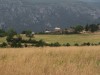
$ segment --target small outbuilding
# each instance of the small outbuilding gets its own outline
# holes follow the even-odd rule
[[[55,27],[54,30],[55,33],[60,33],[61,34],[62,33],[62,29],[58,27]]]
[[[51,33],[51,31],[45,31],[46,35],[47,34]]]
[[[35,33],[34,31],[33,33],[32,31],[31,36],[34,37]]]

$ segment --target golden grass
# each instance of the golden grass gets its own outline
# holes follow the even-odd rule
[[[10,48],[0,49],[0,75],[100,75],[100,46],[95,47],[95,46],[93,47],[59,47],[55,48],[53,47],[35,48],[36,47],[30,48],[15,48],[17,49]]]

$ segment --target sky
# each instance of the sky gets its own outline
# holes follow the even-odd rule
[[[100,0],[81,0],[79,1],[91,2],[96,2],[100,1]]]
[[[99,1],[100,3],[100,0],[34,0],[32,1],[37,1],[44,2],[45,1],[50,2],[54,1],[52,2],[59,1],[57,2],[62,1],[78,1],[91,2],[98,2]]]

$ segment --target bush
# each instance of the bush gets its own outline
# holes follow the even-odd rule
[[[23,45],[26,47],[28,47],[28,45],[26,44]]]
[[[0,37],[5,37],[6,35],[6,33],[0,33]]]
[[[92,45],[88,42],[87,45],[88,46]]]
[[[52,43],[48,46],[54,47],[58,47],[62,45],[57,42],[54,43]]]
[[[34,44],[38,43],[38,41],[29,39],[30,40],[21,40],[22,43],[29,43],[33,44],[34,42]]]
[[[46,46],[46,44],[43,40],[39,40],[36,44],[34,42],[33,45],[35,44],[36,47],[41,47]]]
[[[79,46],[79,44],[77,43],[75,43],[74,46]]]
[[[0,44],[0,47],[4,48],[7,47],[7,43],[3,42],[4,43]]]
[[[68,43],[63,46],[72,46]]]
[[[17,47],[22,47],[22,46],[21,42],[18,42],[17,45]]]
[[[88,46],[92,45],[88,42],[89,43],[84,43],[80,46]]]
[[[6,35],[6,34],[5,30],[1,29],[0,30],[0,37],[5,37]]]
[[[82,44],[80,45],[82,46],[86,46],[88,44],[84,43]]]
[[[94,46],[96,44],[93,43],[90,45]]]
[[[21,48],[22,46],[21,42],[17,42],[13,41],[11,44],[11,47],[16,48]]]
[[[8,35],[6,39],[8,43],[9,42],[13,42],[12,41],[13,38],[9,36]]]
[[[97,44],[100,45],[100,42]]]
[[[17,38],[13,38],[12,36],[7,36],[6,41],[7,39],[7,41],[10,45],[12,47],[16,47],[14,48],[21,47],[23,46],[21,44],[22,38],[21,36],[17,36]]]

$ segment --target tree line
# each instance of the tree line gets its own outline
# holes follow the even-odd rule
[[[92,33],[98,31],[100,28],[100,24],[88,24],[84,26],[80,25],[77,25],[73,27],[70,27],[74,30],[73,33],[79,33],[83,31],[83,30],[87,32],[91,32]]]
[[[74,30],[73,33],[79,33],[83,31],[83,30],[87,32],[88,32],[88,31],[93,33],[94,32],[99,30],[100,28],[100,24],[88,24],[84,26],[82,25],[76,25],[72,27],[63,29],[62,35],[63,34],[67,34],[69,32],[67,30],[71,29],[70,28]],[[10,33],[15,33],[13,34],[17,33],[16,34],[18,33],[12,29],[10,29],[6,31],[4,29],[0,29],[0,37],[5,37],[6,36]],[[21,34],[25,34],[26,36],[31,38],[32,36],[33,38],[32,31],[28,30],[25,30],[20,33]],[[35,34],[44,34],[44,32],[38,32]]]

